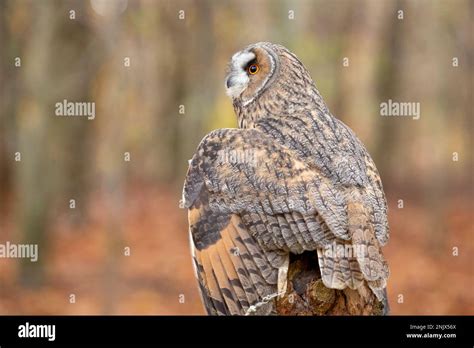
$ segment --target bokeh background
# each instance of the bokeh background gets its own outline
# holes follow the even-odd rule
[[[473,113],[473,1],[463,0],[378,1],[249,1],[94,0],[90,1],[30,0],[0,1],[0,243],[39,243],[39,261],[0,259],[0,314],[203,314],[189,255],[186,212],[178,207],[188,162],[201,138],[213,128],[237,126],[230,101],[225,95],[223,82],[227,60],[245,45],[259,41],[272,41],[287,46],[305,63],[333,114],[349,125],[366,145],[380,170],[389,205],[391,240],[384,250],[391,269],[388,290],[393,314],[474,314],[472,125]],[[379,103],[389,100],[421,103],[421,118],[380,117]],[[55,116],[55,103],[64,101],[96,102],[96,119]],[[70,199],[76,200],[76,209],[70,209]],[[16,152],[21,152],[21,161],[15,161]],[[349,66],[342,65],[345,57],[349,58]]]

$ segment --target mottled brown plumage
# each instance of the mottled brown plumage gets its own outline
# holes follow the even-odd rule
[[[305,253],[317,254],[319,273],[325,287],[333,289],[353,289],[363,293],[371,292],[386,306],[385,288],[389,269],[380,249],[388,241],[387,207],[379,175],[372,160],[363,145],[346,125],[332,116],[302,63],[284,47],[269,43],[256,43],[232,56],[226,81],[227,91],[232,98],[239,125],[239,129],[218,129],[207,135],[201,142],[190,164],[183,192],[185,205],[189,210],[190,234],[196,272],[204,304],[209,314],[268,314],[277,312],[276,300],[295,287],[287,283],[290,256]]]

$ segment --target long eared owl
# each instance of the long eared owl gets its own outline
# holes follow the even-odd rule
[[[387,206],[379,174],[369,154],[352,130],[330,113],[307,70],[295,55],[282,46],[261,41],[233,55],[225,82],[227,94],[231,97],[240,128],[218,129],[206,135],[199,145],[190,163],[183,191],[183,200],[188,212],[191,246],[196,275],[205,308],[210,315],[278,314],[278,301],[290,288],[288,271],[294,257],[304,253],[314,255],[317,271],[324,287],[331,289],[361,291],[365,288],[377,302],[386,306],[386,283],[389,271],[380,248],[388,242]]]

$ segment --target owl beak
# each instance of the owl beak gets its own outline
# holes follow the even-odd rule
[[[226,92],[228,96],[234,99],[239,97],[243,90],[247,87],[249,80],[245,72],[243,70],[239,72],[234,71],[229,74],[225,80]]]
[[[226,86],[228,89],[234,86],[236,83],[237,82],[233,75],[231,75],[227,77],[226,82]]]

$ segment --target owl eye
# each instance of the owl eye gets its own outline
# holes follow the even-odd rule
[[[259,66],[256,64],[251,64],[248,68],[248,73],[252,75],[256,74],[259,70]]]

